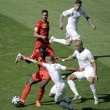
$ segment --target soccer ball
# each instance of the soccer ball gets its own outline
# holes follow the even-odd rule
[[[20,97],[18,96],[14,96],[12,99],[12,104],[16,105],[14,106],[19,106],[20,104]]]

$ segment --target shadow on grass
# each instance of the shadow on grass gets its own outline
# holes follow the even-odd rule
[[[54,100],[48,100],[50,101],[45,101],[41,102],[41,105],[54,105],[54,103],[55,105]],[[34,105],[37,103],[29,103],[31,104],[27,104],[23,106],[21,107],[24,107]]]
[[[98,109],[89,107],[85,107],[81,109],[84,110],[108,110],[106,109]]]
[[[102,103],[110,102],[110,94],[98,94],[103,96],[99,97],[99,101],[101,99],[103,99],[103,102],[99,102]]]
[[[103,55],[101,56],[94,56],[94,59],[97,60],[99,58],[110,57],[110,55]]]

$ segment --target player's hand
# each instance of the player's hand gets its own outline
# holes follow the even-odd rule
[[[42,36],[41,38],[45,40],[46,38],[46,36]]]
[[[91,23],[91,27],[93,28],[94,31],[96,28],[96,26],[92,24]]]
[[[60,24],[60,29],[63,30],[63,23]]]
[[[98,80],[98,76],[96,74],[95,77],[96,83]]]
[[[85,68],[80,68],[79,70],[80,72],[85,70]]]

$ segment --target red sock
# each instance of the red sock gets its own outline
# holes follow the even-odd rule
[[[40,102],[42,98],[45,91],[44,89],[40,89],[38,92],[38,97],[37,101],[39,101]]]
[[[21,98],[23,100],[25,100],[31,89],[31,85],[30,84],[26,84],[26,85],[22,93]]]

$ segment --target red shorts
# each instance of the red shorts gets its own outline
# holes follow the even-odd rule
[[[38,71],[37,73],[32,74],[33,79],[37,82],[44,80],[50,80],[51,79],[49,74],[47,70],[40,70],[42,71]]]

